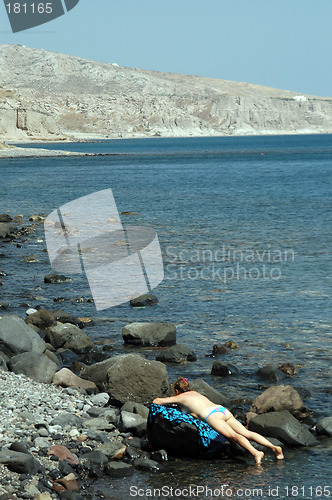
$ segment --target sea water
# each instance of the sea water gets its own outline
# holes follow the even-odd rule
[[[162,250],[165,278],[154,291],[160,301],[157,306],[136,309],[124,304],[97,313],[93,304],[75,302],[78,297],[92,297],[85,275],[74,275],[74,282],[61,285],[44,285],[43,276],[52,272],[47,256],[42,225],[22,248],[11,245],[0,248],[5,255],[0,266],[8,275],[1,290],[2,299],[10,303],[10,312],[24,316],[26,304],[55,309],[54,298],[61,297],[66,301],[59,306],[78,317],[94,317],[95,325],[85,330],[95,340],[107,340],[113,346],[113,354],[134,351],[122,344],[121,328],[131,321],[151,321],[174,322],[177,326],[177,342],[186,344],[196,352],[198,361],[177,366],[168,365],[169,379],[181,374],[190,378],[203,378],[230,400],[248,410],[251,401],[268,385],[256,377],[257,368],[269,364],[293,363],[297,374],[286,381],[298,389],[314,419],[332,415],[331,398],[331,249],[332,137],[328,135],[300,136],[121,140],[55,145],[59,149],[98,154],[102,156],[51,158],[0,159],[1,179],[1,212],[27,217],[36,213],[48,214],[66,202],[111,187],[119,211],[123,225],[152,227],[156,230]],[[220,497],[238,497],[285,498],[289,497],[310,498],[327,497],[327,490],[314,489],[331,484],[331,440],[315,448],[286,450],[286,461],[277,463],[267,455],[263,468],[253,467],[250,458],[245,462],[223,461],[171,461],[160,474],[136,473],[125,482],[118,481],[95,483],[94,487],[122,499],[134,496],[150,496],[149,488],[161,489],[161,496],[186,498],[185,488],[191,485],[207,489],[187,491],[202,498]],[[239,346],[221,359],[234,367],[234,373],[225,379],[210,375],[213,359],[209,358],[213,345],[231,340]],[[40,261],[31,265],[23,260],[32,252]],[[150,359],[155,359],[155,349],[140,349]]]

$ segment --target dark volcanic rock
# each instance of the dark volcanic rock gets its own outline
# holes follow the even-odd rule
[[[122,462],[109,462],[106,466],[105,471],[108,476],[115,477],[124,477],[133,473],[134,469],[132,465]]]
[[[125,343],[128,344],[153,346],[161,346],[174,345],[176,342],[176,328],[174,324],[160,323],[143,323],[132,323],[125,326],[122,330],[122,335]]]
[[[50,310],[45,309],[41,309],[36,312],[28,316],[25,321],[26,324],[33,325],[42,330],[43,330],[55,324],[56,323],[54,315]]]
[[[25,352],[33,351],[36,352],[41,353],[45,351],[46,347],[45,343],[32,327],[28,326],[20,317],[13,315],[5,315],[0,320],[0,350],[1,350],[10,357],[11,356]]]
[[[6,464],[9,470],[22,474],[35,474],[39,472],[42,468],[40,464],[32,455],[24,453],[14,451],[10,450],[2,450],[0,453],[0,463]]]
[[[272,364],[270,364],[265,366],[258,369],[257,374],[262,380],[264,380],[274,382],[280,381],[284,377],[282,373],[278,370],[276,366]]]
[[[57,349],[62,347],[66,349],[69,349],[77,353],[83,353],[92,349],[94,345],[91,339],[85,334],[76,326],[70,323],[65,323],[63,324],[59,324],[49,329],[47,336],[47,340]]]
[[[227,364],[223,363],[220,361],[215,361],[213,364],[211,371],[211,374],[214,375],[223,377],[227,377],[231,372]]]
[[[188,361],[196,361],[196,356],[193,350],[183,344],[177,344],[159,352],[156,356],[156,360],[161,362],[184,363]]]
[[[270,387],[254,400],[249,411],[259,414],[276,411],[288,410],[291,413],[298,419],[305,419],[309,414],[297,391],[292,386],[288,385],[288,386],[279,385]]]
[[[226,398],[220,393],[212,387],[206,382],[202,379],[197,379],[193,381],[189,381],[190,383],[190,387],[191,389],[196,391],[205,396],[211,401],[215,404],[219,404],[227,407],[228,406],[228,402]]]
[[[320,420],[317,424],[316,431],[317,429],[317,434],[323,435],[332,436],[332,416],[328,417],[326,417]]]
[[[56,284],[66,282],[71,282],[72,280],[72,278],[67,277],[63,275],[60,275],[55,273],[51,273],[51,274],[45,276],[44,279],[44,283],[52,284]]]
[[[155,361],[149,361],[140,355],[129,354],[116,356],[86,368],[81,371],[79,375],[83,378],[94,381],[101,391],[107,392],[110,396],[110,403],[123,404],[127,401],[134,401],[144,404],[149,404],[156,397],[169,396],[169,387],[166,367],[162,363]]]
[[[58,365],[51,360],[47,355],[41,353],[33,352],[25,352],[12,357],[9,362],[9,366],[14,373],[22,373],[29,377],[38,382],[45,383],[51,383],[52,379],[54,375],[58,369]]]
[[[130,300],[130,305],[134,307],[141,307],[153,305],[158,303],[158,299],[157,298],[154,294],[150,293],[151,294],[145,294],[138,297]]]
[[[5,223],[12,222],[13,220],[11,216],[7,214],[0,214],[0,223]]]
[[[287,444],[295,446],[314,446],[320,443],[315,438],[288,410],[283,411],[271,412],[263,415],[259,415],[250,420],[249,425],[249,430],[253,431],[268,437],[273,437],[278,439]]]

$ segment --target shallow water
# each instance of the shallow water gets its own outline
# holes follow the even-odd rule
[[[44,285],[43,276],[51,272],[41,226],[22,249],[10,244],[0,247],[0,268],[8,274],[1,289],[1,299],[11,303],[10,312],[24,315],[23,302],[50,308],[60,307],[80,317],[94,317],[98,322],[86,331],[95,339],[107,339],[113,344],[114,353],[132,352],[133,348],[123,347],[121,327],[131,321],[168,321],[177,323],[177,340],[194,348],[198,357],[197,362],[168,367],[170,380],[180,373],[192,378],[202,377],[232,401],[243,399],[249,402],[265,388],[255,375],[258,367],[270,363],[279,364],[289,362],[297,366],[297,375],[286,381],[301,390],[307,406],[315,418],[331,415],[331,274],[331,239],[332,141],[329,135],[316,136],[128,140],[56,145],[60,149],[116,154],[112,156],[65,158],[1,159],[1,213],[23,214],[26,219],[35,212],[47,214],[66,202],[105,188],[112,188],[119,212],[128,211],[137,214],[120,217],[124,225],[148,225],[156,229],[163,252],[165,279],[155,290],[159,304],[150,308],[133,309],[127,304],[97,313],[93,304],[73,302],[76,297],[91,295],[85,276],[76,275],[73,282],[60,285]],[[321,484],[329,479],[332,449],[325,446],[313,449],[290,451],[284,465],[269,459],[259,472],[248,460],[241,464],[229,462],[181,462],[181,467],[167,464],[167,475],[136,473],[127,483],[158,486],[171,477],[175,484],[239,485],[249,488],[262,483],[267,498],[266,487],[294,485],[307,487]],[[234,340],[240,346],[221,359],[237,368],[240,372],[224,380],[210,375],[213,360],[207,356],[213,344]],[[128,490],[120,480],[111,492],[119,498],[128,498]],[[23,258],[33,253],[38,256],[39,262],[34,264],[23,263]],[[148,358],[155,359],[155,349],[142,349]],[[299,492],[299,498],[316,498],[304,490]],[[54,305],[53,297],[63,297],[69,301]],[[279,498],[287,498],[286,491],[279,489]]]

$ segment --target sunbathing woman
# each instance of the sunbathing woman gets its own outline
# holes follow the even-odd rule
[[[196,391],[192,391],[186,378],[179,377],[173,386],[176,395],[171,397],[154,399],[153,403],[161,405],[170,403],[174,403],[178,404],[195,417],[200,419],[206,422],[230,441],[237,443],[250,452],[254,457],[256,463],[260,464],[265,453],[254,448],[248,440],[252,440],[271,449],[278,460],[284,458],[282,450],[280,446],[275,446],[264,437],[257,433],[248,430],[238,421],[235,418],[230,411],[222,406],[214,404],[207,398]]]

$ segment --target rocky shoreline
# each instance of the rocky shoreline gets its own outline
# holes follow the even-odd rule
[[[4,144],[0,143],[0,158],[15,158],[38,157],[52,157],[82,156],[86,156],[90,154],[76,152],[57,150],[51,150],[39,148],[31,148],[11,146]]]
[[[167,323],[132,323],[122,328],[123,343],[132,346],[132,354],[113,355],[108,350],[102,351],[102,360],[96,361],[98,348],[84,330],[87,318],[76,318],[61,309],[27,309],[25,318],[7,312],[5,287],[6,269],[0,270],[1,290],[0,313],[0,500],[19,498],[46,500],[53,498],[74,499],[90,498],[88,488],[92,481],[104,477],[111,483],[115,478],[130,476],[135,470],[158,472],[173,453],[172,442],[182,451],[186,448],[186,433],[180,432],[184,426],[174,427],[172,437],[164,442],[159,442],[163,423],[148,427],[149,406],[155,397],[169,395],[171,391],[168,374],[168,363],[180,363],[195,362],[196,355],[188,346],[177,343],[175,325]],[[332,435],[332,417],[328,415],[316,422],[291,384],[294,366],[262,366],[257,374],[263,382],[272,385],[251,402],[250,411],[246,414],[237,411],[222,394],[201,379],[191,380],[191,388],[204,394],[217,404],[227,405],[240,420],[246,420],[250,428],[273,439],[285,448],[297,446],[315,446]],[[18,227],[9,215],[3,213],[0,217],[0,245],[6,252],[6,245],[13,243],[19,245],[33,225],[42,221],[42,216],[33,216],[29,227]],[[219,378],[227,376],[235,368],[221,361],[224,351],[238,347],[233,343],[212,346],[212,373]],[[131,301],[131,307],[152,307],[158,299],[152,295]],[[134,349],[152,345],[156,350],[156,361],[151,361]],[[64,276],[53,274],[43,277],[50,284],[69,279]],[[232,456],[240,451],[231,447],[226,452]],[[67,368],[74,358],[71,369]]]

